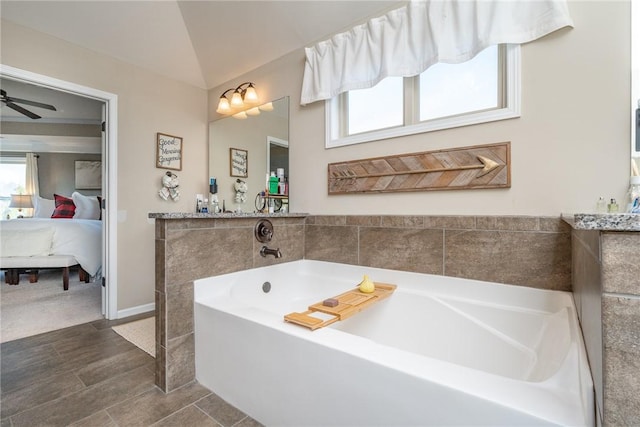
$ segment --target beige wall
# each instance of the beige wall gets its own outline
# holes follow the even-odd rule
[[[132,66],[106,56],[2,20],[1,35],[1,60],[2,64],[86,86],[118,95],[118,218],[118,310],[153,303],[154,283],[154,226],[147,218],[148,212],[193,211],[195,194],[206,192],[207,125],[206,120],[207,99],[205,91]],[[163,170],[155,168],[155,145],[156,131],[183,137],[183,170],[178,172],[182,197],[178,203],[163,201],[156,195],[161,185]]]
[[[630,10],[628,2],[584,2],[570,1],[569,8],[575,25],[574,29],[563,29],[522,47],[522,118],[326,150],[324,146],[324,104],[320,102],[303,107],[299,106],[304,58],[303,50],[293,53],[210,91],[209,118],[216,119],[215,104],[223,90],[243,81],[253,81],[264,100],[291,95],[290,162],[291,211],[318,214],[413,214],[556,215],[565,212],[591,212],[599,196],[622,199],[627,188],[630,165],[630,118],[628,110],[630,91]],[[499,142],[512,141],[512,185],[511,189],[327,196],[327,163],[386,155]]]

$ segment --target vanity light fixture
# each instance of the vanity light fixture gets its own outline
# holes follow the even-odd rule
[[[231,88],[224,91],[220,97],[218,106],[216,112],[222,114],[231,114],[239,110],[253,107],[259,103],[259,99],[252,82],[246,82],[241,84],[236,88]],[[233,90],[233,93],[230,101],[226,95]]]

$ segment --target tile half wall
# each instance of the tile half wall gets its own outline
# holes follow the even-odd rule
[[[263,258],[258,255],[261,245],[254,237],[255,218],[156,219],[156,384],[167,393],[195,379],[193,312],[193,280],[302,258],[467,278],[531,287],[571,291],[571,235],[569,226],[558,217],[499,216],[309,216],[305,218],[273,218],[274,239],[269,246],[281,248],[283,259]]]
[[[310,259],[458,277],[539,288],[567,291],[571,291],[571,231],[568,225],[556,217],[396,216],[310,216],[306,220],[304,258]]]

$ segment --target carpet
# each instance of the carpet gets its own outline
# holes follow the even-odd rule
[[[4,273],[0,273],[1,286],[0,291],[0,342],[5,342],[67,327],[102,319],[101,308],[101,286],[99,282],[85,283],[79,281],[77,271],[70,271],[68,292],[63,290],[61,268],[50,270],[40,270],[39,278],[37,283],[29,283],[28,275],[20,275],[20,285],[9,285],[4,282]]]
[[[155,317],[152,317],[147,318],[123,324],[111,327],[113,330],[124,338],[155,358]]]

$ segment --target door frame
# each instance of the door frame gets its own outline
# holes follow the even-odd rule
[[[116,319],[118,315],[117,300],[117,204],[117,95],[74,83],[58,79],[2,64],[0,64],[0,75],[20,81],[50,88],[56,90],[94,99],[105,103],[106,117],[106,142],[102,156],[106,161],[106,166],[103,161],[103,181],[105,185],[103,195],[106,199],[105,216],[103,220],[107,238],[102,243],[105,263],[102,267],[102,273],[105,279],[106,293],[106,299],[103,303],[105,310],[105,319]]]

